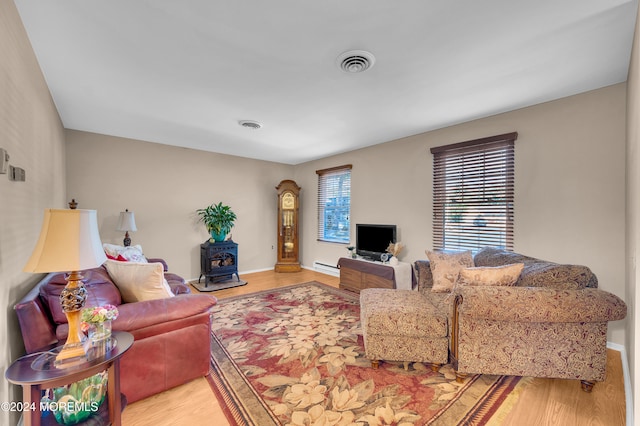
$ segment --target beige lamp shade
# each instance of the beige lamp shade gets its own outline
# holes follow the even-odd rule
[[[93,210],[75,209],[46,209],[39,239],[29,260],[24,268],[25,272],[41,273],[46,272],[59,272],[80,271],[100,266],[107,260],[99,234],[97,222],[97,212]]]
[[[128,209],[124,212],[120,212],[119,220],[117,228],[117,231],[137,231],[134,214],[133,212],[129,212]]]

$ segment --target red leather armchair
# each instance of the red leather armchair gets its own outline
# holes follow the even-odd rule
[[[82,272],[88,293],[86,306],[97,306],[109,303],[118,306],[119,315],[112,325],[114,331],[127,331],[134,335],[133,347],[121,358],[121,389],[129,402],[133,402],[208,374],[210,366],[210,341],[211,337],[210,310],[217,302],[216,297],[200,294],[194,295],[181,277],[166,272],[165,277],[176,297],[123,304],[118,290],[103,266]],[[65,283],[64,274],[52,273],[43,278],[15,307],[27,353],[37,352],[51,345],[64,343],[68,330],[66,318],[60,309],[58,296]],[[159,261],[164,262],[158,259],[149,259],[149,261]]]

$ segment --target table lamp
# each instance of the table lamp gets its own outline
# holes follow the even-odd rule
[[[66,343],[56,358],[56,364],[62,364],[66,361],[85,355],[85,350],[82,341],[84,337],[80,328],[80,312],[85,303],[86,292],[80,271],[100,266],[107,260],[103,249],[97,225],[97,214],[96,210],[72,209],[45,209],[41,232],[31,257],[24,268],[25,272],[41,273],[58,272],[69,272],[66,276],[67,283],[60,295],[60,302],[69,324],[69,330]]]
[[[125,209],[125,211],[120,213],[117,231],[125,231],[125,237],[123,241],[123,246],[127,247],[131,245],[131,240],[129,236],[129,231],[133,232],[137,231],[135,222],[134,213],[127,210],[129,209]]]

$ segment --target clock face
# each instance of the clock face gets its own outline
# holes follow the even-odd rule
[[[292,193],[288,192],[282,195],[282,209],[287,209],[289,210],[294,209],[295,205],[295,201],[294,196]]]

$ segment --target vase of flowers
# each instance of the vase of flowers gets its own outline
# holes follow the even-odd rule
[[[396,243],[390,243],[386,250],[387,254],[388,252],[390,256],[389,263],[392,265],[398,265],[399,261],[397,257],[403,248],[403,247],[402,243],[398,242]]]
[[[112,320],[115,320],[118,316],[118,310],[114,305],[107,304],[107,305],[82,309],[81,318],[83,325],[83,329],[86,329],[89,339],[93,342],[99,341],[110,338],[112,329]]]
[[[88,336],[93,342],[104,340],[111,336],[112,327],[110,319],[105,321],[91,324],[89,327],[89,331]]]

